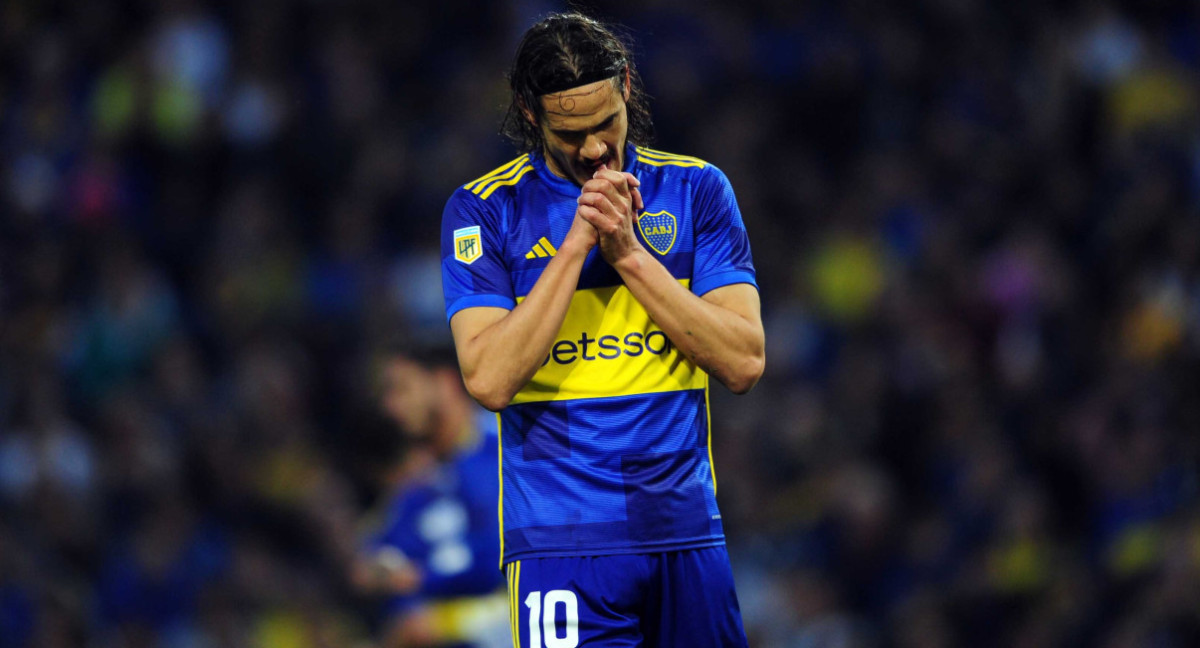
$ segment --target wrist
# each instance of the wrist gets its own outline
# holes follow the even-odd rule
[[[631,251],[613,264],[618,273],[624,275],[627,273],[635,273],[644,267],[652,258],[641,246]]]
[[[558,256],[575,257],[585,257],[594,245],[594,242],[568,236],[559,247],[558,252]]]

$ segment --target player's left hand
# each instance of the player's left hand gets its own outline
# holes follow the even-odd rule
[[[645,207],[639,190],[640,182],[631,174],[610,169],[603,166],[583,185],[576,212],[597,230],[602,255],[612,266],[628,255],[643,249],[635,233],[633,225],[637,212]]]

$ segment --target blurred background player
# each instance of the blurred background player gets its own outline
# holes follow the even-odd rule
[[[366,461],[376,467],[382,493],[368,525],[372,527],[354,563],[351,577],[358,591],[383,598],[379,631],[383,646],[445,646],[483,648],[506,645],[508,605],[502,592],[503,578],[497,567],[499,541],[496,503],[498,498],[496,417],[476,406],[467,396],[452,360],[435,352],[393,352],[380,359],[377,371],[378,402],[365,434],[364,452],[375,454]]]

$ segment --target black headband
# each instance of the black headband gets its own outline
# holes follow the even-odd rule
[[[556,83],[552,83],[544,88],[539,88],[538,95],[552,94],[612,78],[625,70],[627,63],[626,59],[622,58],[605,67],[588,71],[580,75],[578,79],[563,78]]]

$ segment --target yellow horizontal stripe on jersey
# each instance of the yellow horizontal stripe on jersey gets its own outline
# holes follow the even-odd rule
[[[703,160],[695,157],[668,153],[642,147],[636,147],[636,152],[645,157],[663,161],[674,161],[694,163],[703,166],[707,163]]]
[[[606,397],[700,389],[707,386],[707,374],[670,343],[668,338],[651,320],[647,312],[625,286],[576,290],[559,332],[546,360],[533,377],[513,398],[512,404]],[[680,282],[687,288],[691,281],[684,279]]]
[[[696,162],[681,160],[657,160],[645,157],[639,155],[637,160],[653,166],[667,166],[694,167],[703,168],[707,164],[701,161]]]
[[[556,254],[557,250],[547,238],[543,236],[539,240],[539,244],[547,251],[550,256],[554,256]]]
[[[521,178],[525,174],[533,170],[533,166],[527,164],[519,168],[519,171],[511,178],[502,180],[498,180],[490,185],[486,190],[479,194],[480,198],[486,200],[499,186],[515,185]]]
[[[464,189],[473,190],[487,181],[495,178],[528,159],[528,153],[511,161],[464,185]]]

